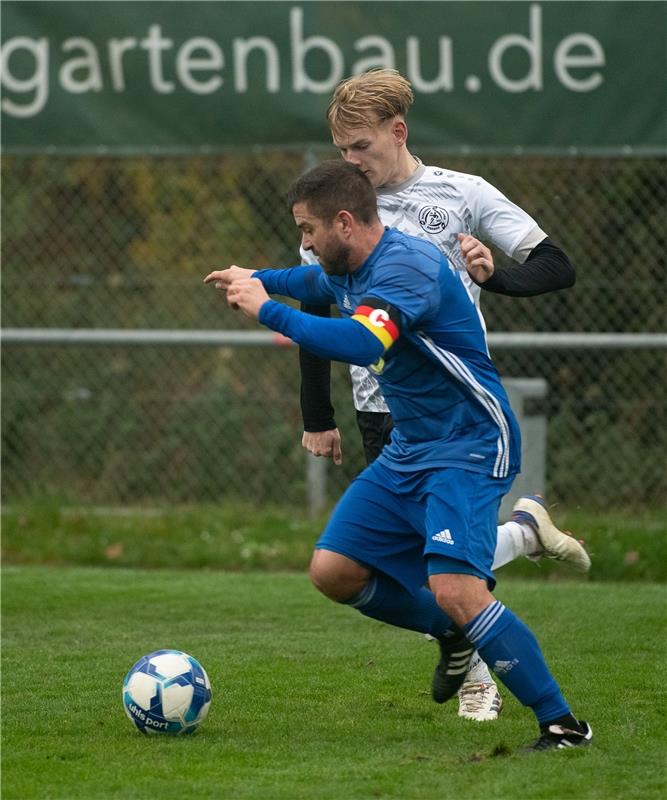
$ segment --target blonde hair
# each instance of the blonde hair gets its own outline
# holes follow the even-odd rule
[[[334,134],[363,127],[371,127],[400,115],[405,117],[414,100],[410,82],[394,69],[374,69],[359,75],[351,77],[339,83],[335,90],[326,112],[327,123]]]

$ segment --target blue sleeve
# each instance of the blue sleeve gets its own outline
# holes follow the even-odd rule
[[[384,349],[382,342],[359,322],[349,318],[323,318],[304,313],[278,302],[271,300],[262,305],[259,315],[259,321],[264,325],[288,337],[319,357],[365,366],[372,364],[382,356]]]
[[[335,297],[329,288],[325,274],[319,264],[292,267],[281,269],[268,269],[255,271],[252,276],[259,279],[268,293],[290,297],[305,302],[323,305],[335,304]]]

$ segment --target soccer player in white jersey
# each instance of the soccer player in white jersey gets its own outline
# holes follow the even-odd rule
[[[380,219],[383,224],[431,241],[447,256],[479,308],[481,289],[516,296],[529,296],[573,286],[575,273],[565,253],[550,240],[534,219],[481,177],[425,165],[408,151],[406,116],[414,98],[409,82],[396,71],[383,69],[350,78],[338,84],[326,113],[334,143],[345,160],[360,168],[376,189]],[[494,570],[523,554],[532,557],[546,556],[569,562],[581,570],[588,570],[591,561],[580,543],[554,526],[540,498],[528,497],[518,500],[511,521],[499,527]],[[329,390],[330,364],[302,349],[300,355],[302,377],[301,402],[304,421],[303,446],[315,455],[329,457],[339,464],[342,460],[341,438],[334,419]],[[374,376],[365,368],[352,365],[351,370],[355,408],[367,461],[373,461],[390,438],[392,421]],[[459,716],[479,721],[496,720],[503,701],[486,666],[476,653],[459,694]],[[514,259],[511,268],[496,268],[486,240]],[[330,313],[329,308],[304,305],[302,309],[324,317]],[[304,263],[314,263],[313,253],[301,249]],[[437,702],[436,678],[433,695]]]

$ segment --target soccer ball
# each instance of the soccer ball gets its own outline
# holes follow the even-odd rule
[[[211,699],[211,685],[206,672],[196,659],[182,651],[165,649],[150,653],[134,664],[125,677],[122,689],[123,705],[127,715],[142,733],[187,734],[194,732],[207,715]]]

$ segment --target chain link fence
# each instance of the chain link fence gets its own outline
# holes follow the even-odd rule
[[[3,344],[2,420],[3,498],[7,503],[38,495],[78,504],[119,505],[244,501],[302,506],[307,502],[306,461],[300,445],[299,380],[296,348],[279,347]],[[286,187],[306,165],[334,153],[326,148],[307,152],[247,150],[216,155],[117,157],[5,156],[2,167],[3,323],[4,328],[256,329],[255,325],[231,311],[201,279],[210,269],[231,264],[259,267],[298,263],[298,235],[284,202]],[[618,158],[453,157],[435,153],[418,153],[424,161],[482,175],[535,217],[552,238],[566,250],[578,270],[574,289],[527,300],[483,294],[483,309],[490,332],[665,332],[667,296],[664,290],[666,239],[667,163],[664,159]],[[493,354],[503,377],[542,377],[548,382],[548,396],[536,402],[548,421],[547,490],[564,505],[589,508],[667,508],[667,350],[659,348],[602,349],[590,346],[573,350],[548,347],[498,350]],[[344,440],[344,466],[329,469],[329,497],[332,502],[363,465],[345,365],[333,364],[333,395]]]

